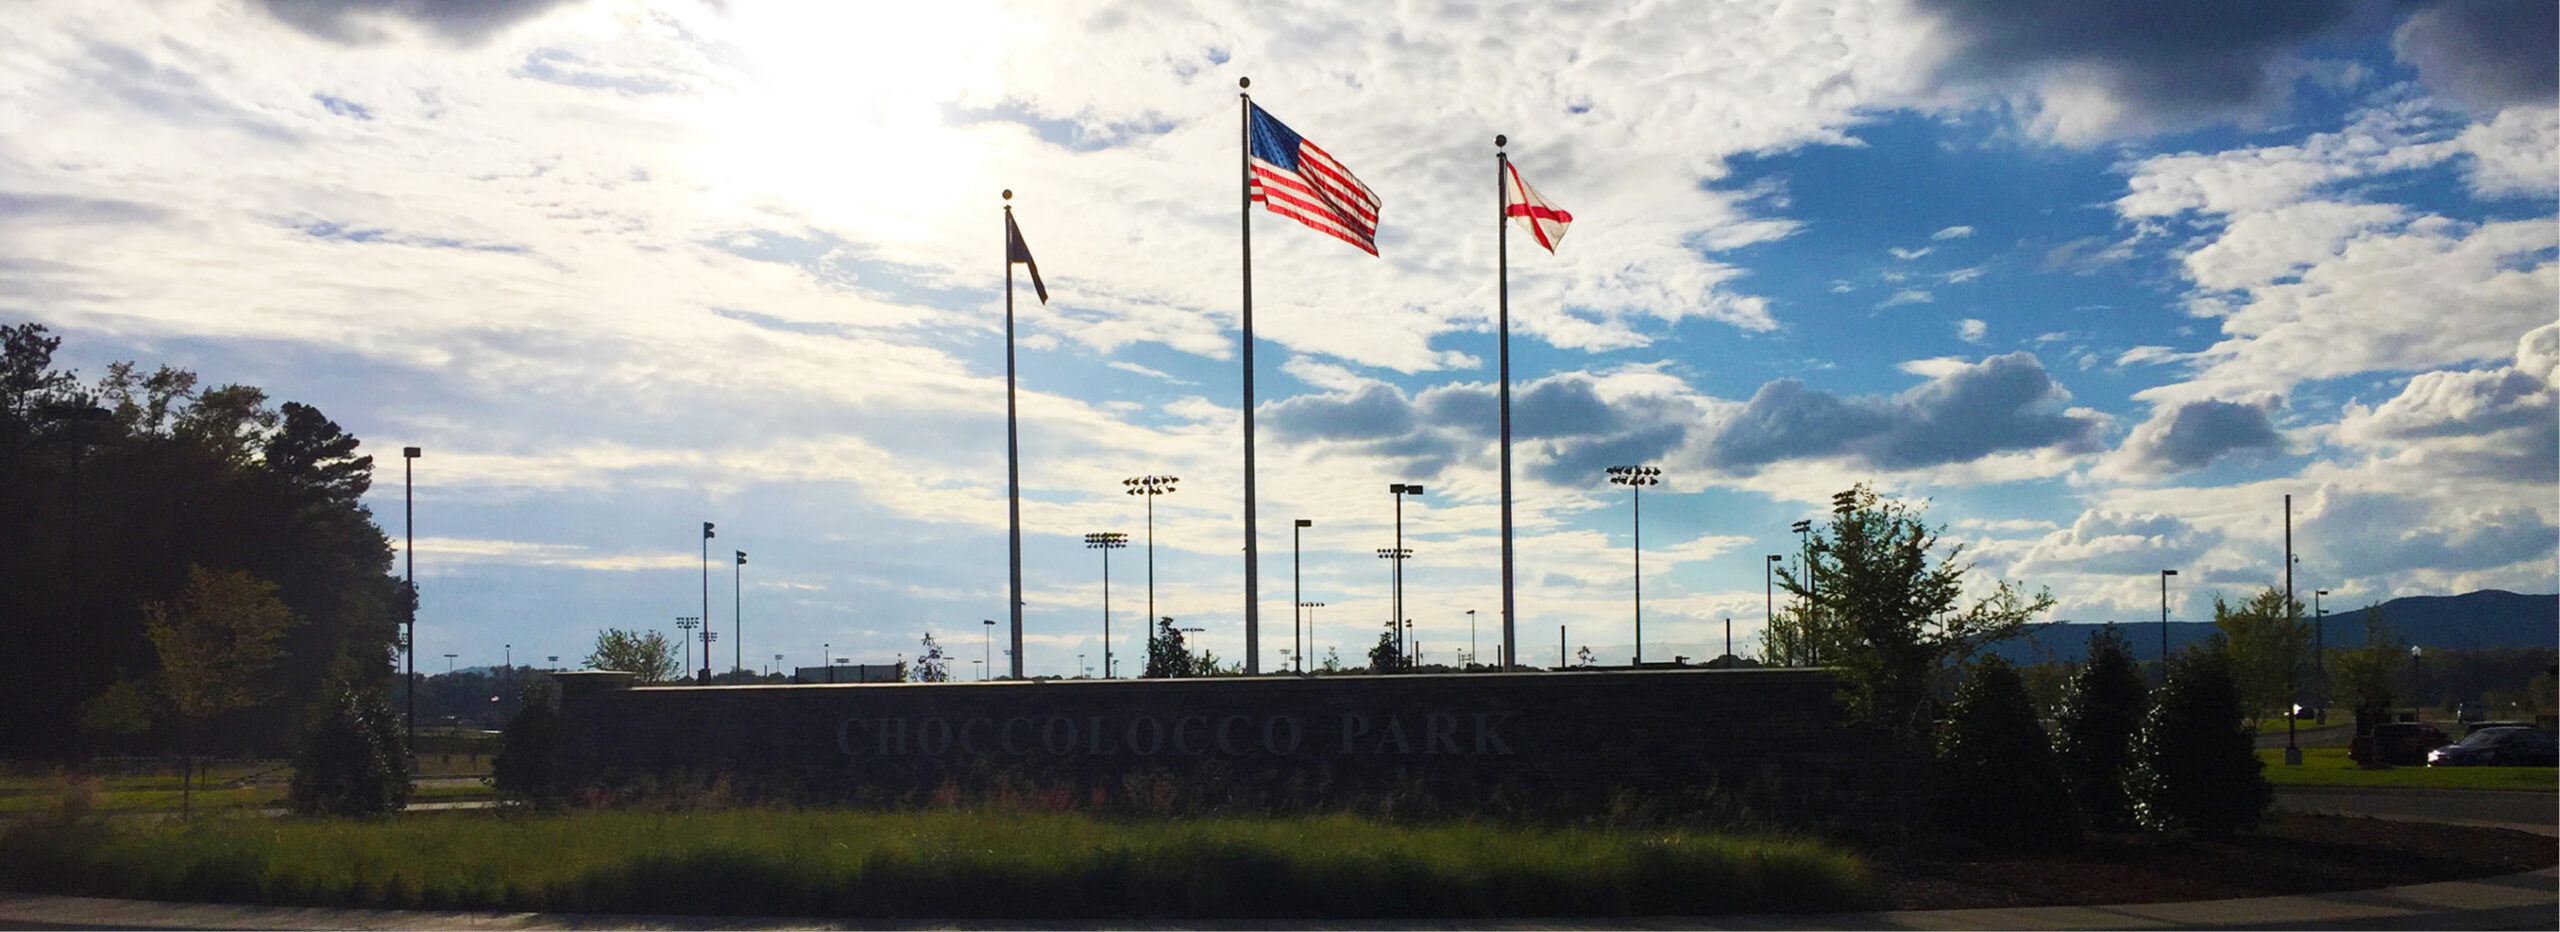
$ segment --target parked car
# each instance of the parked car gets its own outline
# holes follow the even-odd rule
[[[2429,750],[2449,744],[2449,738],[2444,732],[2430,725],[2410,722],[2390,722],[2375,725],[2371,736],[2358,736],[2351,741],[2350,758],[2366,766],[2414,766],[2426,764]]]
[[[2439,747],[2427,754],[2428,766],[2560,766],[2560,741],[2537,728],[2517,726],[2479,729],[2458,743]]]

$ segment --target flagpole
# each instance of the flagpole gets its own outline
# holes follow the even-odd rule
[[[1518,663],[1513,645],[1515,623],[1512,476],[1512,436],[1510,394],[1511,381],[1508,332],[1507,287],[1507,249],[1508,209],[1506,136],[1498,134],[1495,140],[1497,151],[1498,319],[1499,398],[1502,606],[1503,625],[1501,662],[1506,669]]]
[[[1015,237],[1010,204],[1004,205],[1005,223],[1005,323],[1007,378],[1007,404],[1009,551],[1011,644],[1011,676],[1018,680],[1024,677],[1020,498],[1014,331],[1014,287],[1012,249]],[[1001,197],[1009,202],[1013,192],[1005,188]]]
[[[1249,94],[1244,92],[1250,85],[1249,77],[1240,77],[1240,216],[1242,236],[1242,421],[1244,441],[1245,623],[1247,676],[1258,674],[1258,555],[1256,522],[1253,357],[1251,250],[1250,246],[1251,106]]]

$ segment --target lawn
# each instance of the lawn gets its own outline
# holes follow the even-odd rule
[[[2548,767],[2397,767],[2367,770],[2351,760],[2343,747],[2302,748],[2303,765],[2285,766],[2283,748],[2259,749],[2256,755],[2265,764],[2264,775],[2276,785],[2506,790],[2552,792],[2560,788],[2560,770]]]
[[[1860,908],[1871,903],[1867,868],[1855,857],[1813,841],[1739,837],[1671,829],[1539,828],[1470,823],[1423,826],[1388,824],[1344,816],[1127,820],[995,809],[895,812],[749,809],[712,812],[442,813],[373,820],[210,818],[183,825],[44,818],[0,827],[0,887],[96,896],[313,905],[908,918],[1132,918],[1644,915]]]

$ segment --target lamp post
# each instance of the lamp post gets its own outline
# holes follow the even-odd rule
[[[1425,493],[1423,485],[1406,483],[1391,483],[1390,489],[1395,501],[1395,555],[1392,559],[1392,577],[1391,617],[1402,624],[1410,625],[1409,617],[1403,610],[1402,575],[1403,564],[1411,555],[1402,543],[1401,528],[1401,510],[1402,498],[1408,494],[1418,496]],[[1410,657],[1408,648],[1408,666]]]
[[[779,675],[787,675],[783,662],[784,660],[784,655],[780,653],[773,654],[773,673]]]
[[[831,643],[822,642],[822,666],[827,670],[827,682],[830,684],[834,683],[834,664],[831,651]]]
[[[2319,700],[2315,707],[2315,724],[2326,725],[2326,703],[2329,693],[2329,686],[2325,670],[2325,609],[2321,604],[2321,598],[2330,592],[2325,589],[2315,589],[2315,617],[2314,628],[2315,638],[2314,661],[2318,675]]]
[[[1145,626],[1151,632],[1158,618],[1155,600],[1155,584],[1153,554],[1152,511],[1153,498],[1175,492],[1179,477],[1147,475],[1125,479],[1126,494],[1143,497],[1146,502],[1147,567],[1148,575],[1148,613]]]
[[[1311,651],[1315,646],[1315,640],[1313,636],[1313,627],[1314,609],[1325,607],[1326,603],[1321,601],[1302,601],[1297,603],[1297,607],[1304,610],[1306,631],[1306,650]],[[1304,652],[1298,656],[1299,669],[1303,672],[1305,659]]]
[[[442,655],[448,660],[448,676],[453,676],[453,662],[458,655],[455,653],[446,653]]]
[[[1634,580],[1633,591],[1635,645],[1634,650],[1634,664],[1641,666],[1641,490],[1644,486],[1658,484],[1661,471],[1658,467],[1643,465],[1610,466],[1606,470],[1610,483],[1629,487],[1632,493],[1633,513],[1631,524],[1633,531]]]
[[[418,602],[414,570],[414,461],[422,455],[421,447],[407,446],[403,448],[404,470],[404,559],[406,563],[407,613],[407,702],[408,736],[413,755],[416,741],[415,698],[417,683],[415,669],[415,627]]]
[[[743,550],[735,551],[735,565],[733,569],[733,673],[742,673],[742,568],[747,562],[747,555]]]
[[[1772,625],[1774,613],[1774,598],[1773,577],[1774,567],[1783,559],[1779,554],[1768,554],[1764,563],[1764,632]],[[1730,654],[1730,620],[1727,619],[1727,653]],[[1809,626],[1803,626],[1802,629],[1809,643],[1811,632]],[[1804,620],[1799,618],[1800,625]]]
[[[1292,535],[1293,552],[1292,560],[1293,615],[1292,632],[1291,667],[1294,672],[1303,672],[1302,659],[1305,645],[1300,638],[1300,613],[1295,606],[1303,606],[1302,578],[1300,569],[1302,553],[1300,539],[1301,532],[1312,525],[1311,519],[1294,519]]]
[[[702,611],[700,618],[703,624],[703,642],[704,648],[701,666],[698,673],[698,681],[707,683],[709,674],[709,646],[711,642],[708,609],[707,554],[708,541],[715,537],[713,522],[704,521],[702,525],[702,545],[701,561],[702,583]]]
[[[677,616],[676,625],[680,630],[679,640],[685,652],[683,659],[687,670],[691,670],[691,632],[701,625],[702,619],[698,616]]]
[[[1077,654],[1078,660],[1077,673],[1081,675],[1088,675],[1091,668],[1086,663],[1087,652],[1080,652]]]
[[[1103,643],[1105,660],[1103,666],[1104,679],[1112,678],[1112,646],[1110,600],[1109,555],[1112,549],[1126,548],[1127,534],[1120,532],[1092,532],[1084,535],[1084,544],[1089,549],[1100,550],[1102,555],[1103,581]]]
[[[1400,657],[1408,652],[1403,639],[1403,621],[1396,615],[1400,598],[1400,569],[1403,561],[1411,557],[1410,548],[1391,548],[1379,548],[1375,551],[1379,559],[1392,561],[1390,565],[1390,576],[1389,629],[1395,636],[1396,644]]]
[[[2297,716],[2295,708],[2300,699],[2297,675],[2299,657],[2297,642],[2290,641],[2293,636],[2298,636],[2299,620],[2298,606],[2294,599],[2293,568],[2295,561],[2292,545],[2291,510],[2291,496],[2287,493],[2284,497],[2285,593],[2287,620],[2286,641],[2288,649],[2287,686],[2287,744],[2284,757],[2287,766],[2301,766],[2302,756],[2297,741]]]
[[[1469,621],[1470,633],[1469,661],[1471,664],[1478,650],[1476,620],[1477,609],[1470,609],[1465,611]]]
[[[2162,666],[2162,675],[2165,682],[2169,657],[2168,614],[2167,585],[2169,578],[2179,575],[2176,569],[2164,569],[2159,571],[2161,600],[2160,604],[2161,618],[2159,631],[2160,635],[2160,659]]]
[[[993,619],[982,619],[982,626],[984,636],[982,643],[982,661],[987,671],[992,671],[992,636],[996,623]]]
[[[1815,591],[1814,568],[1811,558],[1810,532],[1813,522],[1809,519],[1801,519],[1792,523],[1789,529],[1799,534],[1804,595],[1799,598],[1800,610],[1808,636],[1808,644],[1814,640],[1813,634],[1817,629],[1814,622],[1815,600],[1812,596]]]

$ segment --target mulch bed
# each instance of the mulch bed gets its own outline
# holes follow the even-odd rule
[[[1869,852],[1878,892],[1889,909],[1936,909],[2113,904],[2224,899],[2327,892],[2488,877],[2538,869],[2560,863],[2560,843],[2550,837],[2512,830],[2350,817],[2273,812],[2257,831],[2221,841],[2179,841],[2142,835],[2091,835],[2074,851],[1989,857],[1910,850]]]

